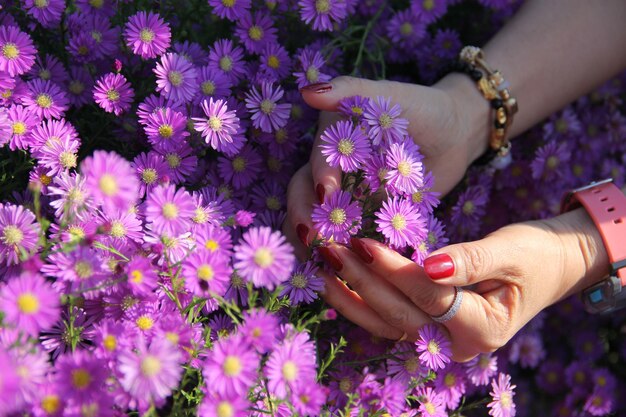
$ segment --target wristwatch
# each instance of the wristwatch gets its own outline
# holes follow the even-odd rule
[[[566,212],[578,207],[583,206],[591,217],[600,233],[608,255],[611,269],[607,278],[583,290],[582,299],[586,310],[591,313],[608,313],[626,307],[626,196],[609,178],[574,190],[565,195],[561,203],[561,213]]]

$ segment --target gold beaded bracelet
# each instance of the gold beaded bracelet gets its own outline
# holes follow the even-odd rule
[[[496,168],[501,169],[510,162],[511,143],[506,135],[513,121],[513,117],[518,110],[517,100],[512,97],[508,88],[508,84],[500,72],[491,68],[485,60],[484,53],[480,48],[472,46],[465,46],[461,51],[459,56],[462,70],[468,74],[477,84],[479,90],[490,103],[491,107],[494,111],[494,120],[489,140],[490,149],[479,163],[487,161]]]

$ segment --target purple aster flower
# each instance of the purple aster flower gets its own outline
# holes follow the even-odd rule
[[[208,54],[199,43],[186,40],[182,42],[175,42],[170,50],[178,54],[188,61],[196,66],[200,66],[208,64]]]
[[[93,248],[86,246],[79,246],[70,252],[65,253],[57,249],[57,253],[52,253],[48,258],[48,263],[41,267],[41,273],[64,281],[68,291],[73,292],[84,292],[96,287],[106,278],[107,272],[103,257]],[[97,293],[92,290],[92,294]]]
[[[142,337],[139,336],[137,346],[133,349],[125,349],[120,352],[118,358],[118,369],[121,375],[120,380],[121,387],[138,402],[139,408],[148,408],[152,403],[161,404],[178,385],[183,369],[180,363],[182,359],[178,349],[165,339],[154,338],[148,346]]]
[[[185,114],[185,104],[172,99],[166,98],[162,95],[156,95],[152,94],[139,104],[137,112],[139,123],[145,126],[148,122],[149,116],[169,108],[173,111],[179,112]]]
[[[450,363],[445,367],[437,372],[437,376],[434,382],[435,388],[438,393],[442,398],[447,408],[451,410],[457,408],[462,398],[466,391],[466,377],[464,369],[457,363]]]
[[[408,386],[412,378],[419,378],[425,375],[427,371],[421,364],[417,353],[412,343],[408,342],[402,342],[394,344],[396,345],[390,350],[390,357],[386,360],[387,369],[387,373],[395,380],[399,381],[403,386]]]
[[[142,223],[138,218],[136,213],[132,211],[122,211],[114,212],[109,212],[99,213],[100,230],[104,236],[98,238],[106,245],[114,247],[119,251],[124,252],[135,248],[135,243],[141,243],[143,238],[143,227]]]
[[[97,59],[96,52],[97,44],[92,34],[87,31],[81,26],[80,30],[70,35],[70,37],[66,49],[69,52],[76,62],[82,64],[89,63]]]
[[[116,4],[114,0],[76,0],[76,5],[82,13],[89,16],[93,15],[105,17],[111,17],[116,14],[117,9]]]
[[[175,100],[181,102],[187,102],[192,100],[197,90],[197,72],[193,65],[185,59],[179,55],[174,53],[167,53],[162,55],[154,70],[153,70],[157,77],[157,86],[156,91],[161,92],[166,98]]]
[[[375,213],[376,217],[375,222],[378,226],[376,230],[382,233],[392,246],[398,248],[402,248],[420,241],[426,237],[427,231],[425,218],[416,210],[414,205],[409,201],[398,197],[394,197],[390,200],[383,202],[380,210]]]
[[[96,396],[104,389],[104,383],[107,376],[106,368],[101,365],[103,364],[90,353],[84,350],[77,350],[71,354],[67,354],[59,356],[55,364],[55,368],[57,373],[57,383],[60,389],[60,395],[78,401],[87,400]]]
[[[48,0],[44,1],[30,0],[24,0],[24,8],[27,12],[30,15],[35,19],[45,28],[52,28],[60,23],[62,14],[65,10],[65,0]]]
[[[373,141],[373,145],[378,145],[384,142],[389,143],[395,141],[401,141],[408,133],[407,129],[409,124],[408,120],[399,117],[401,113],[400,105],[391,105],[391,98],[380,97],[370,100],[369,104],[364,113],[364,120],[370,127],[369,133]]]
[[[446,13],[450,0],[411,0],[411,9],[414,15],[419,17],[418,18],[426,24],[432,23],[438,19]]]
[[[243,13],[240,19],[237,20],[235,33],[242,42],[249,53],[260,53],[264,49],[266,45],[277,41],[277,29],[272,26],[273,21],[267,12],[254,12],[252,13]]]
[[[77,164],[78,155],[77,155],[80,142],[72,139],[68,136],[65,136],[56,141],[49,142],[48,146],[44,146],[37,152],[40,165],[48,169],[47,175],[51,176],[55,176],[63,172],[67,172],[71,169],[76,168]]]
[[[134,91],[129,83],[124,76],[120,74],[108,73],[100,78],[96,83],[93,89],[93,98],[98,105],[107,112],[113,113],[117,116],[129,110],[134,98]]]
[[[580,136],[583,132],[583,126],[579,119],[578,112],[571,106],[564,109],[560,112],[554,114],[550,117],[548,122],[543,125],[543,137],[548,141],[553,141],[557,139],[576,137]]]
[[[615,404],[614,403],[615,401],[613,395],[610,391],[600,390],[596,389],[587,397],[583,406],[583,410],[594,416],[604,416],[609,414],[614,411]]]
[[[2,147],[8,143],[12,137],[12,130],[8,115],[6,108],[0,108],[0,147]]]
[[[315,228],[327,241],[335,241],[339,243],[347,243],[351,236],[355,235],[361,229],[361,223],[362,209],[357,201],[352,202],[352,194],[341,190],[337,190],[330,197],[326,197],[324,203],[320,204],[315,204],[311,216]]]
[[[417,388],[416,395],[420,404],[418,410],[421,414],[421,417],[447,417],[445,404],[442,397],[431,387],[424,387]]]
[[[396,47],[404,49],[411,48],[415,48],[420,41],[427,35],[426,29],[427,25],[422,21],[418,19],[411,9],[396,12],[391,18],[387,26],[387,35]]]
[[[94,81],[88,70],[81,66],[70,66],[69,78],[66,87],[67,94],[70,104],[77,108],[89,103],[92,98],[92,93]]]
[[[308,24],[312,24],[312,28],[315,30],[324,31],[331,31],[334,29],[333,24],[341,22],[347,16],[347,6],[346,1],[340,0],[299,0],[298,5],[300,8],[300,15],[302,20]]]
[[[51,119],[49,120],[45,120],[38,126],[33,129],[30,144],[33,157],[37,158],[41,157],[39,153],[42,148],[51,146],[53,143],[58,142],[63,138],[68,138],[73,141],[79,142],[78,134],[73,126],[64,119],[56,120]]]
[[[417,352],[420,354],[419,358],[422,364],[435,371],[444,368],[446,364],[450,362],[451,354],[451,343],[438,326],[434,324],[426,324],[419,329],[418,338],[415,344]]]
[[[552,181],[556,179],[561,179],[567,172],[568,165],[571,155],[571,153],[567,142],[558,142],[553,140],[540,148],[536,151],[535,157],[530,166],[532,173],[534,179],[542,179],[545,181]]]
[[[169,172],[170,180],[178,184],[184,182],[187,177],[192,174],[197,167],[198,160],[189,144],[185,142],[181,142],[174,149],[168,150],[162,150],[156,149],[155,151],[164,157],[169,167]]]
[[[120,28],[116,26],[112,27],[109,18],[102,16],[90,16],[83,29],[90,35],[95,42],[93,48],[93,57],[96,59],[100,59],[118,54],[118,47],[120,35]]]
[[[211,388],[219,395],[230,396],[236,395],[245,397],[245,395],[255,382],[257,377],[259,359],[258,355],[251,346],[243,341],[241,336],[236,335],[226,339],[221,339],[216,342],[211,353],[206,360],[203,375],[206,381],[213,381]]]
[[[171,31],[169,25],[156,13],[141,11],[130,17],[126,24],[124,34],[126,43],[135,54],[139,55],[144,59],[155,58],[165,52],[170,45],[171,35]]]
[[[393,143],[388,147],[386,158],[388,169],[386,177],[388,187],[397,192],[411,194],[418,192],[419,188],[423,186],[424,181],[423,174],[423,165],[421,161],[421,156],[417,150],[411,149],[411,146],[406,146],[405,143]]]
[[[125,272],[128,278],[128,285],[132,293],[138,296],[150,296],[157,287],[158,279],[157,271],[148,259],[142,256],[134,256],[125,266]]]
[[[234,45],[232,41],[228,39],[220,39],[215,42],[210,50],[209,57],[209,67],[220,69],[230,80],[234,84],[243,78],[246,74],[244,62],[244,52],[242,48]]]
[[[317,275],[318,267],[312,262],[308,261],[295,268],[290,277],[287,281],[283,283],[283,289],[279,296],[288,296],[292,307],[301,303],[307,304],[311,303],[318,298],[318,293],[324,290],[324,279]]]
[[[245,142],[245,137],[237,134],[240,128],[239,119],[234,110],[229,110],[226,101],[220,99],[213,102],[213,97],[208,100],[203,100],[201,106],[206,117],[200,118],[191,118],[194,122],[194,129],[199,132],[209,146],[218,151],[231,155],[236,154],[243,146]]]
[[[433,49],[436,54],[443,59],[453,59],[457,57],[461,49],[462,45],[458,32],[451,29],[439,29],[435,35],[433,42]]]
[[[79,174],[69,173],[63,172],[54,178],[54,182],[49,186],[49,195],[51,199],[50,206],[55,209],[55,217],[62,220],[68,220],[74,216],[79,215],[85,210],[90,211],[95,208],[86,186],[86,179]]]
[[[103,206],[105,211],[114,210],[125,210],[134,205],[138,197],[139,184],[137,179],[132,170],[130,163],[116,154],[103,151],[95,151],[91,157],[87,157],[81,164],[81,171],[86,179],[87,189],[93,198],[95,203]]]
[[[30,255],[39,248],[38,240],[39,238],[40,228],[33,213],[27,209],[20,205],[16,206],[11,204],[0,204],[0,265],[16,265],[20,262],[20,258],[23,253]]]
[[[208,4],[213,7],[213,13],[217,15],[218,17],[227,19],[231,21],[236,21],[243,17],[244,13],[245,15],[251,7],[251,0],[208,0]]]
[[[291,104],[287,103],[277,103],[283,97],[284,91],[280,86],[275,87],[270,83],[262,82],[260,93],[255,86],[245,95],[246,106],[252,114],[251,118],[253,126],[269,133],[277,129],[284,127],[288,121]]]
[[[291,65],[291,60],[288,52],[283,46],[277,43],[268,43],[265,48],[260,57],[260,71],[269,76],[272,81],[280,81],[287,77],[290,73]]]
[[[202,297],[209,297],[213,294],[220,296],[224,295],[230,282],[230,276],[232,269],[229,263],[229,259],[217,252],[199,249],[195,251],[186,259],[182,265],[181,277],[185,278],[185,286],[190,293]]]
[[[484,216],[489,195],[483,187],[475,186],[470,186],[460,194],[456,204],[451,208],[451,221],[457,228],[457,233],[463,236],[467,236],[471,237],[476,236],[479,231],[480,226],[479,219]]]
[[[37,52],[29,35],[23,32],[16,26],[8,26],[2,25],[0,28],[0,72],[6,72],[12,77],[23,74],[31,68],[35,61],[35,56]]]
[[[236,191],[242,189],[253,183],[261,172],[262,168],[261,164],[262,158],[253,147],[249,145],[245,145],[237,154],[230,158],[222,157],[218,158],[218,168],[220,176],[225,181],[233,186]]]
[[[200,68],[198,74],[199,93],[196,97],[196,101],[200,103],[211,98],[228,98],[231,93],[232,84],[229,78],[219,69],[207,65]]]
[[[308,333],[297,333],[290,338],[286,338],[283,342],[275,347],[266,364],[265,373],[268,379],[268,388],[270,392],[280,398],[285,398],[289,390],[297,390],[304,385],[313,384],[316,380],[316,351],[314,343],[310,341]]]
[[[490,394],[493,400],[486,406],[490,409],[488,414],[495,417],[511,417],[515,416],[516,412],[515,404],[513,400],[515,385],[511,385],[510,380],[510,375],[499,373],[498,378],[494,378],[492,382],[492,390]]]
[[[255,227],[244,233],[240,242],[234,249],[235,255],[234,267],[243,278],[254,283],[254,285],[267,288],[271,290],[277,285],[288,279],[295,263],[295,258],[292,247],[279,231],[273,231],[268,227]]]
[[[140,187],[139,190],[139,197],[142,198],[149,192],[153,190],[156,186],[166,182],[169,171],[169,167],[165,158],[161,155],[153,151],[139,154],[131,164],[131,166],[139,180]]]
[[[180,112],[174,111],[169,108],[164,109],[154,112],[148,116],[147,122],[144,129],[149,142],[156,148],[160,148],[166,150],[172,149],[178,143],[191,134],[186,130],[187,126],[187,118]]]
[[[472,383],[477,386],[483,386],[488,385],[492,377],[494,376],[498,369],[497,360],[497,356],[488,353],[486,354],[480,354],[465,364],[467,376]]]
[[[25,272],[9,281],[0,288],[0,304],[4,313],[4,320],[29,335],[36,337],[38,333],[51,327],[60,318],[60,296],[42,276],[34,273]]]
[[[423,185],[411,194],[411,201],[415,204],[422,210],[427,213],[432,214],[435,208],[439,205],[440,201],[439,199],[440,193],[432,191],[434,184],[434,175],[429,171],[423,176]]]
[[[39,125],[40,119],[32,109],[24,107],[20,105],[14,105],[9,107],[6,115],[8,120],[6,126],[10,128],[11,139],[9,145],[11,150],[21,149],[26,150],[30,143],[31,133],[35,126]]]
[[[322,154],[326,156],[327,163],[332,167],[340,166],[342,171],[347,172],[357,172],[369,157],[371,152],[371,148],[369,140],[360,125],[355,125],[350,121],[340,121],[328,127],[320,136],[321,142],[320,146]]]
[[[207,224],[197,229],[195,234],[196,242],[199,247],[215,253],[221,256],[229,259],[232,255],[232,246],[231,235],[227,230],[216,224]]]
[[[151,229],[158,233],[162,233],[171,236],[176,236],[186,232],[191,228],[191,219],[194,214],[195,205],[191,196],[187,191],[182,188],[176,190],[175,186],[171,184],[157,187],[150,192],[146,200],[145,214],[147,223],[151,224]]]
[[[305,86],[312,84],[330,81],[333,78],[328,74],[322,73],[321,70],[325,66],[326,62],[320,51],[316,50],[311,50],[310,48],[306,48],[299,54],[298,58],[300,65],[301,71],[295,72],[293,74],[296,79],[299,89]]]
[[[275,345],[278,334],[279,324],[279,320],[277,316],[263,309],[252,309],[244,313],[243,318],[243,322],[239,327],[238,332],[249,345],[254,347],[261,354],[269,352]]]
[[[69,107],[69,102],[65,93],[61,90],[59,86],[50,81],[43,81],[40,79],[34,79],[27,83],[28,92],[22,99],[23,104],[32,111],[40,118],[59,118],[63,117],[65,112]]]
[[[296,386],[291,394],[291,400],[294,410],[301,415],[320,415],[323,407],[326,403],[328,393],[328,389],[321,385],[314,383],[302,384]],[[402,396],[399,401],[405,401]]]
[[[360,96],[356,96],[346,97],[340,100],[338,106],[338,112],[347,117],[352,119],[355,123],[361,120],[366,108],[368,108],[370,100],[369,98]]]
[[[35,64],[28,73],[29,78],[39,78],[44,81],[49,80],[59,85],[65,84],[69,79],[69,75],[61,61],[53,55],[46,54],[44,57],[37,57]]]
[[[211,391],[209,394],[205,395],[201,403],[198,408],[198,415],[205,417],[222,417],[226,415],[230,417],[248,417],[251,415],[249,411],[250,403],[246,398],[236,395],[219,395]]]
[[[509,358],[510,363],[517,364],[518,362],[521,368],[536,368],[539,364],[541,360],[545,357],[546,353],[543,346],[543,341],[541,335],[537,332],[534,333],[520,334],[510,343]]]
[[[276,211],[283,210],[286,206],[286,191],[284,186],[274,181],[267,181],[253,188],[252,193],[252,207],[257,211],[267,210]]]

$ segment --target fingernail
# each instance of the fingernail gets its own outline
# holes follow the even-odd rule
[[[424,260],[424,271],[428,274],[430,278],[435,280],[440,279],[451,277],[454,273],[455,269],[454,263],[451,257],[447,254],[439,254],[429,257]]]
[[[338,272],[343,268],[343,264],[338,256],[334,250],[328,247],[319,247],[318,250],[322,256],[331,267],[333,269]]]
[[[332,86],[331,84],[326,82],[321,82],[323,83],[317,83],[308,85],[300,89],[300,92],[306,91],[313,92],[318,94],[322,94],[328,92],[332,90]]]
[[[308,237],[309,229],[306,225],[302,224],[298,224],[296,228],[296,231],[299,238],[302,243],[306,246],[308,246]]]
[[[316,191],[318,199],[320,204],[323,204],[324,202],[325,192],[325,188],[322,184],[318,184],[316,188]]]
[[[351,242],[352,250],[367,264],[371,264],[374,260],[373,256],[368,248],[364,242],[357,238],[351,238]]]

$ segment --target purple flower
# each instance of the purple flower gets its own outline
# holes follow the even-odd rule
[[[385,98],[379,96],[369,102],[364,114],[364,120],[370,127],[369,133],[374,145],[378,145],[384,142],[389,143],[395,141],[401,141],[407,134],[408,120],[399,117],[401,113],[401,109],[399,105],[391,105],[391,98]]]
[[[411,48],[415,48],[418,43],[427,35],[426,29],[427,25],[422,21],[418,19],[411,9],[406,9],[408,10],[399,11],[392,16],[388,24],[387,33],[394,46],[402,49]]]
[[[130,17],[125,27],[124,33],[127,45],[132,49],[133,53],[140,55],[143,59],[155,58],[165,52],[170,45],[171,36],[171,32],[168,24],[156,13],[141,11]]]
[[[328,127],[320,136],[321,142],[320,146],[322,154],[326,156],[327,163],[332,167],[340,166],[342,171],[347,172],[357,172],[369,157],[371,152],[371,148],[369,140],[360,125],[355,125],[350,121],[340,121]]]
[[[155,151],[164,157],[168,165],[170,170],[169,172],[170,180],[178,184],[184,182],[186,177],[190,175],[197,167],[197,158],[193,153],[192,148],[185,142],[180,142],[174,149],[166,150],[155,149]]]
[[[457,57],[462,46],[461,41],[457,32],[451,29],[439,29],[436,34],[433,41],[433,49],[436,54],[443,59],[453,59]]]
[[[142,256],[137,255],[130,259],[130,260],[125,266],[125,272],[127,276],[127,282],[132,293],[139,296],[150,296],[157,287],[158,279],[157,271],[148,259]]]
[[[322,409],[326,402],[328,390],[324,386],[314,383],[310,383],[308,384],[301,384],[296,386],[291,394],[291,401],[296,412],[302,415],[320,415]],[[400,401],[404,401],[404,399],[400,397]]]
[[[151,224],[151,229],[158,233],[165,234],[168,236],[177,236],[188,231],[191,227],[191,220],[194,214],[195,209],[195,205],[189,193],[182,188],[176,190],[175,186],[171,184],[157,187],[150,192],[146,200],[145,214],[147,223]]]
[[[231,184],[235,190],[243,189],[253,183],[260,173],[262,168],[261,167],[262,158],[253,147],[249,145],[245,145],[237,154],[230,158],[222,157],[218,158],[218,168],[220,176],[226,182]]]
[[[604,416],[610,414],[614,409],[614,398],[613,394],[609,391],[596,389],[587,397],[583,406],[583,410],[594,416]]]
[[[311,217],[316,230],[318,230],[324,239],[341,243],[347,243],[351,236],[356,234],[361,229],[361,223],[362,209],[357,201],[351,202],[352,197],[350,193],[338,190],[329,197],[326,197],[324,203],[314,205]]]
[[[542,179],[545,181],[551,181],[562,178],[567,172],[568,165],[571,155],[567,142],[560,142],[553,140],[537,150],[535,157],[530,166],[533,178],[538,179]]]
[[[268,227],[257,227],[249,229],[243,236],[241,240],[234,250],[234,267],[243,278],[252,282],[257,286],[265,287],[271,290],[277,285],[288,279],[294,265],[295,259],[292,246],[288,243],[283,235],[278,231],[273,231]]]
[[[157,86],[156,91],[161,93],[168,99],[172,99],[181,102],[188,102],[193,98],[197,90],[197,72],[193,65],[181,56],[174,53],[167,53],[162,55],[154,70],[153,70],[157,77]]]
[[[208,0],[208,4],[213,7],[213,11],[217,16],[221,18],[225,18],[231,21],[236,21],[242,17],[247,13],[251,6],[251,0]]]
[[[96,83],[93,90],[93,98],[98,105],[107,112],[112,113],[118,116],[129,109],[134,99],[134,91],[129,83],[124,76],[120,74],[108,73],[99,79]]]
[[[445,367],[437,372],[437,376],[434,382],[436,391],[442,398],[448,409],[456,409],[466,391],[466,378],[464,369],[457,363],[450,363]]]
[[[516,412],[515,404],[513,400],[515,385],[511,385],[509,375],[503,373],[499,373],[497,379],[495,377],[492,382],[492,391],[489,391],[493,401],[486,405],[489,409],[489,415],[496,417],[511,417],[515,416]]]
[[[132,170],[130,163],[114,153],[110,153],[103,151],[95,151],[91,157],[87,157],[81,164],[81,170],[86,179],[86,185],[89,192],[93,198],[95,203],[102,206],[106,211],[111,210],[125,210],[134,205],[137,199],[139,187],[138,181]]]
[[[382,203],[381,209],[375,213],[376,217],[375,222],[378,226],[376,230],[382,233],[392,246],[399,248],[403,248],[408,245],[412,245],[424,239],[427,233],[426,226],[426,222],[424,218],[411,202],[400,197],[392,197],[392,199]]]
[[[420,354],[419,358],[422,364],[435,371],[444,368],[446,364],[450,362],[451,352],[451,343],[438,326],[434,324],[426,324],[419,329],[418,334],[418,338],[415,344],[417,352]]]
[[[278,334],[279,324],[279,320],[276,315],[270,313],[263,309],[253,309],[244,313],[243,322],[239,327],[238,332],[249,345],[255,347],[259,353],[266,353],[274,347]]]
[[[284,95],[283,89],[278,85],[275,89],[272,83],[262,82],[260,93],[255,86],[247,93],[245,98],[246,106],[252,114],[251,118],[254,127],[261,129],[264,132],[270,133],[275,130],[285,126],[289,117],[289,113],[291,108],[291,104],[278,102]]]
[[[50,81],[43,81],[40,79],[35,79],[27,82],[28,91],[22,100],[23,104],[37,115],[40,119],[59,118],[63,117],[65,112],[69,107],[69,103],[66,94],[61,90],[59,86]]]
[[[45,28],[52,28],[60,23],[62,15],[65,10],[65,0],[48,0],[44,1],[30,0],[24,0],[24,9],[26,9],[28,14],[34,18]]]
[[[226,98],[230,96],[231,92],[232,84],[229,78],[219,69],[206,65],[208,66],[201,67],[198,74],[198,83],[200,91],[196,98],[196,102],[200,103],[212,97],[215,98]]]
[[[12,77],[23,74],[31,68],[35,61],[35,55],[37,52],[29,35],[23,32],[16,26],[10,26],[0,25],[0,72],[5,72]]]
[[[397,192],[412,194],[419,191],[419,188],[423,186],[424,181],[423,174],[423,166],[421,160],[421,156],[417,150],[413,150],[411,146],[406,146],[405,143],[393,143],[388,147],[386,158],[388,169],[386,177],[388,187]]]
[[[289,55],[286,49],[278,43],[268,43],[260,57],[260,70],[269,76],[272,81],[280,81],[290,74],[291,62]]]
[[[47,175],[51,176],[55,176],[63,172],[67,172],[71,169],[76,168],[77,164],[78,154],[77,156],[80,141],[71,139],[69,136],[65,136],[56,141],[52,141],[46,146],[44,146],[37,152],[40,166],[47,168]]]
[[[287,281],[283,283],[283,289],[279,296],[287,296],[292,306],[302,303],[307,304],[311,303],[318,298],[318,293],[324,290],[324,281],[321,277],[317,275],[318,267],[312,262],[308,261],[296,267]]]
[[[64,85],[69,79],[69,75],[61,61],[53,55],[46,54],[44,57],[37,57],[35,64],[28,73],[28,76],[32,78],[39,78],[44,81],[49,80],[59,85]]]
[[[92,97],[92,91],[94,82],[89,71],[82,67],[76,66],[70,66],[70,71],[69,78],[66,85],[66,90],[70,104],[77,108],[89,103]]]
[[[421,413],[421,417],[447,417],[446,408],[442,397],[430,387],[424,387],[417,388],[416,395],[418,396],[418,400],[420,404],[418,411]]]
[[[229,263],[229,259],[217,252],[200,249],[192,253],[183,263],[181,275],[185,280],[185,286],[190,293],[202,297],[210,297],[212,293],[223,297],[230,282],[230,276],[232,269]]]
[[[411,9],[414,15],[419,17],[418,18],[422,21],[427,24],[433,23],[435,21],[446,13],[450,0],[411,0]]]
[[[155,187],[160,184],[167,181],[167,177],[169,172],[169,167],[164,157],[153,151],[146,153],[141,153],[135,158],[131,164],[132,168],[135,172],[140,184],[139,197],[142,198]]]
[[[204,398],[198,408],[198,415],[205,417],[222,417],[226,415],[230,417],[246,417],[250,416],[249,409],[250,405],[247,399],[237,395],[219,395],[214,392],[212,392],[204,396]]]
[[[20,276],[9,281],[0,288],[0,304],[4,313],[4,318],[6,322],[13,325],[27,334],[36,337],[39,331],[49,329],[60,317],[60,302],[59,295],[41,275],[24,271]]]
[[[9,127],[11,136],[10,143],[10,149],[12,150],[21,149],[26,150],[30,143],[32,130],[39,124],[41,120],[31,108],[26,108],[20,105],[14,105],[9,107],[6,115],[8,119],[7,124],[3,125]]]
[[[510,344],[509,359],[510,363],[519,363],[521,368],[536,368],[544,357],[546,353],[544,349],[541,335],[536,332],[517,335]]]
[[[208,100],[203,100],[201,106],[206,117],[204,118],[191,118],[194,122],[194,129],[199,132],[209,146],[218,151],[226,153],[228,155],[233,155],[240,151],[245,142],[245,137],[238,134],[240,127],[239,119],[234,110],[229,110],[226,101],[222,100],[213,100],[213,97]]]
[[[104,261],[100,254],[90,247],[86,246],[79,246],[71,252],[65,253],[59,250],[48,257],[48,263],[41,267],[41,272],[49,276],[65,281],[66,288],[70,291],[78,291],[83,292],[93,288],[97,287],[106,276]]]
[[[10,204],[0,204],[0,265],[17,265],[20,261],[22,253],[29,255],[39,248],[38,240],[39,238],[40,228],[33,213],[22,206],[17,206]]]
[[[300,14],[301,18],[305,23],[309,24],[312,22],[313,29],[321,31],[333,31],[333,24],[341,22],[347,16],[347,5],[345,0],[299,0],[298,5],[300,8]]]
[[[305,48],[298,57],[302,71],[294,72],[294,75],[299,88],[312,84],[329,81],[333,78],[329,75],[321,72],[322,67],[326,64],[326,62],[320,51],[312,50],[309,48]]]
[[[245,397],[245,395],[255,382],[257,377],[259,359],[258,355],[249,344],[245,343],[239,334],[226,339],[221,339],[215,343],[211,353],[206,360],[203,373],[205,380],[212,381],[211,387],[218,395],[229,396],[240,396]]]
[[[285,339],[281,344],[275,347],[266,364],[265,373],[268,379],[268,386],[270,393],[275,395],[280,398],[284,398],[287,394],[288,390],[296,390],[302,386],[315,383],[316,379],[316,354],[315,345],[310,341],[307,333],[297,333],[290,338]]]
[[[84,177],[79,174],[67,173],[63,172],[55,177],[53,182],[48,189],[50,198],[54,200],[50,202],[50,206],[55,209],[55,216],[59,219],[66,220],[80,214],[86,209],[87,211],[94,209],[92,200],[86,188],[86,181]]]
[[[183,140],[191,134],[186,130],[187,126],[187,118],[180,112],[174,111],[169,108],[156,111],[149,115],[144,129],[149,142],[156,148],[160,148],[165,150],[169,150],[175,148],[176,144]]]
[[[243,60],[244,56],[244,52],[242,48],[234,45],[232,41],[227,39],[220,39],[215,42],[209,53],[209,66],[215,68],[219,69],[230,78],[231,83],[237,83],[240,79],[244,77],[246,72]]]
[[[277,29],[272,26],[273,22],[268,13],[264,12],[255,12],[253,13],[244,13],[237,22],[235,33],[243,43],[248,52],[253,53],[260,53],[266,45],[277,41]]]
[[[417,353],[412,343],[406,342],[399,342],[401,343],[396,343],[390,352],[390,358],[386,360],[387,369],[387,373],[394,379],[407,386],[412,378],[418,378],[425,375],[427,371],[421,364]]]
[[[481,386],[488,385],[491,379],[497,371],[498,368],[497,363],[497,356],[487,353],[489,354],[481,354],[465,364],[466,368],[466,374],[472,383],[477,386]]]
[[[106,368],[102,366],[102,363],[91,354],[84,350],[78,350],[70,354],[66,354],[59,357],[55,364],[57,375],[57,383],[60,389],[60,394],[66,398],[70,398],[76,401],[83,401],[95,397],[102,392],[107,374]]]

